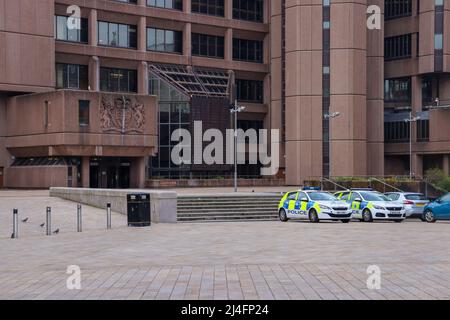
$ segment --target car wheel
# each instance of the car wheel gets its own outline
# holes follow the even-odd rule
[[[343,223],[349,223],[350,221],[350,219],[344,219],[340,221]]]
[[[373,218],[370,210],[369,209],[365,209],[363,212],[363,221],[366,222],[372,222],[373,220]]]
[[[431,223],[437,222],[436,221],[436,219],[432,211],[431,210],[427,210],[424,214],[426,222]]]
[[[309,213],[309,218],[310,222],[314,223],[318,223],[319,221],[318,215],[315,209],[311,209],[311,211]]]
[[[279,217],[280,221],[285,222],[286,222],[290,219],[287,218],[287,215],[285,209],[281,208],[283,209],[280,209],[279,213]]]

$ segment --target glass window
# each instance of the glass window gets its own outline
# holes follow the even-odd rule
[[[218,58],[224,58],[224,37],[193,33],[192,36],[192,55],[209,57]]]
[[[403,17],[412,15],[412,0],[386,0],[384,1],[385,5],[385,18],[386,20]]]
[[[137,92],[137,74],[136,70],[132,70],[112,68],[108,68],[102,67],[100,73],[100,81],[101,91],[116,92]]]
[[[237,99],[240,101],[246,101],[251,102],[262,103],[264,98],[263,89],[263,81],[255,80],[250,80],[236,79],[236,89]]]
[[[105,45],[117,47],[130,48],[137,48],[137,32],[136,26],[121,24],[98,21],[98,45]]]
[[[157,7],[162,8],[170,9],[181,10],[183,9],[183,0],[147,0],[147,6]]]
[[[88,42],[88,19],[83,18],[79,21],[80,29],[72,28],[68,28],[68,17],[64,16],[55,16],[55,37],[57,40],[86,43]]]
[[[198,13],[223,17],[224,15],[224,0],[192,0],[191,3],[191,11],[195,13]]]
[[[385,102],[411,102],[411,78],[398,78],[394,79],[385,79],[385,87],[384,92],[385,90],[384,98],[385,96]]]
[[[234,19],[254,21],[257,22],[263,22],[264,0],[233,0],[233,17]]]
[[[82,126],[88,126],[89,124],[89,119],[90,101],[88,100],[79,100],[79,125]]]
[[[56,75],[56,87],[59,89],[71,89],[88,90],[88,67],[83,65],[67,64],[57,63],[55,75]]]
[[[233,59],[236,60],[255,62],[262,63],[263,61],[263,42],[261,41],[249,40],[233,38]]]

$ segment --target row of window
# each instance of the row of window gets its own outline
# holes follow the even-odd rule
[[[133,25],[122,24],[100,21],[98,23],[98,45],[107,46],[137,49],[137,27]],[[172,53],[182,53],[183,49],[183,35],[181,31],[170,30],[151,28],[147,28],[147,50]],[[192,41],[192,55],[224,59],[224,37],[195,33],[191,35]],[[263,61],[263,41],[258,41],[233,38],[233,59],[237,60],[262,63]],[[55,36],[57,40],[88,43],[87,20],[82,18],[81,29],[70,29],[67,24],[68,18],[61,16],[55,16]]]
[[[233,19],[244,20],[259,22],[263,22],[263,18],[264,8],[263,10],[264,0],[233,0]],[[225,9],[224,0],[191,0],[191,12],[222,17],[224,17]],[[183,0],[147,0],[147,6],[161,8],[179,10],[183,10]],[[136,4],[137,0],[115,0],[117,1]]]
[[[384,132],[385,142],[392,143],[400,143],[409,142],[410,138],[410,123],[403,121],[399,121],[395,122],[384,122]],[[416,128],[417,142],[422,142],[429,141],[430,136],[429,125],[429,120],[420,120],[416,122]]]
[[[100,67],[100,90],[110,92],[137,92],[137,71],[124,69]],[[56,66],[56,88],[88,90],[88,66],[84,65],[66,64],[58,63]],[[236,79],[237,100],[244,101],[262,103],[264,98],[263,87],[263,81]],[[166,100],[170,100],[169,96]],[[154,90],[149,91],[154,93]]]
[[[385,19],[387,20],[401,17],[410,16],[412,13],[412,0],[385,0]]]
[[[386,60],[407,58],[411,57],[412,51],[412,34],[407,34],[403,35],[385,38],[385,51],[384,55]]]

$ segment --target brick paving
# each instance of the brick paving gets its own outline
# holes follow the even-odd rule
[[[296,299],[391,299],[450,299],[450,222],[428,224],[415,221],[407,221],[401,224],[383,222],[370,224],[356,222],[348,224],[334,223],[313,224],[301,222],[242,222],[195,224],[163,224],[141,229],[130,229],[125,226],[126,218],[118,214],[113,214],[113,229],[107,232],[104,209],[84,207],[84,233],[76,233],[76,204],[67,201],[49,198],[46,192],[0,191],[0,299],[194,299]],[[47,237],[39,226],[48,204],[55,208],[53,227],[62,229],[60,234]],[[20,224],[20,238],[15,240],[9,238],[11,231],[11,207],[19,207],[21,218],[28,216],[30,222]],[[68,265],[78,265],[81,269],[81,290],[68,290],[66,286]],[[381,290],[368,290],[366,269],[370,265],[378,265],[381,270]]]

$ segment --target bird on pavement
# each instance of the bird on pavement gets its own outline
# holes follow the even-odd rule
[[[14,233],[11,234],[11,239],[14,239],[15,237]]]
[[[60,230],[59,228],[57,229],[52,233],[54,234],[58,234]]]
[[[43,228],[45,225],[45,223],[43,223],[39,225],[41,226],[39,227]]]
[[[25,223],[30,219],[28,217],[24,219],[23,218],[22,222]]]

